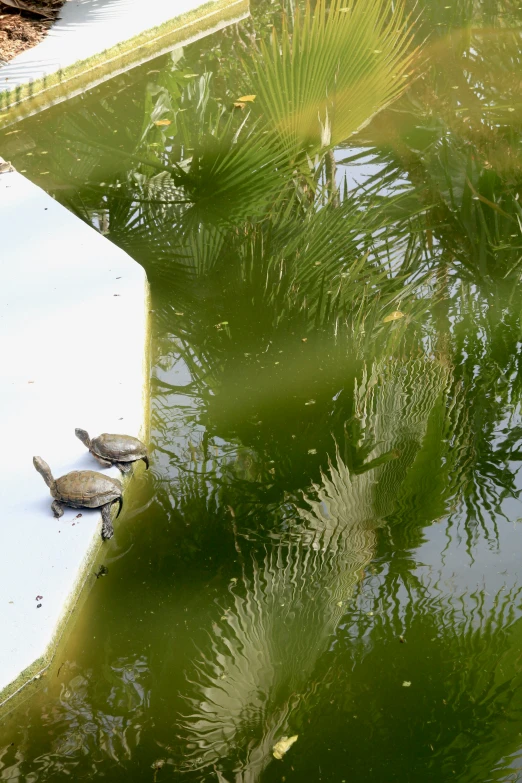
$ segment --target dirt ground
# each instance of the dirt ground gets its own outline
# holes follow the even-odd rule
[[[45,12],[49,18],[44,18],[28,11],[10,7],[0,0],[0,65],[40,42],[46,35],[54,20],[58,17],[60,8],[65,0],[23,0],[23,5],[28,8]]]

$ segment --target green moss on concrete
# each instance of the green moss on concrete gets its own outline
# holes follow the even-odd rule
[[[199,38],[211,29],[244,17],[248,12],[250,0],[215,0],[147,31],[112,48],[40,79],[0,93],[0,129],[21,119],[82,92],[111,77],[151,59],[175,47]]]
[[[147,279],[146,283],[145,300],[144,304],[145,308],[145,322],[146,326],[145,343],[145,350],[143,362],[143,384],[142,395],[143,417],[142,428],[140,434],[140,438],[148,445],[150,438],[151,408],[150,385],[152,354],[152,319],[150,316],[152,305],[150,286]]]

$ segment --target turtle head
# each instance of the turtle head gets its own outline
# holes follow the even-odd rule
[[[48,487],[51,487],[54,482],[50,467],[48,465],[40,456],[34,456],[33,459],[33,464],[36,469],[42,476]]]
[[[85,430],[78,428],[75,429],[75,434],[90,451],[91,445],[91,441],[88,434]]]

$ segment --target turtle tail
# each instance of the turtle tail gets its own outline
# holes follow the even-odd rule
[[[148,470],[150,466],[149,459],[149,458],[146,454],[142,459],[146,465],[146,469]]]
[[[122,496],[120,496],[113,502],[117,502],[119,503],[119,507],[118,512],[116,516],[116,518],[118,518],[120,514],[123,507],[123,501]]]

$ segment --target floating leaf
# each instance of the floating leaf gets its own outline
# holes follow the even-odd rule
[[[386,323],[398,320],[404,317],[406,315],[400,311],[394,311],[383,319],[383,323]]]
[[[155,121],[154,124],[157,126],[168,126],[171,124],[171,120],[166,119],[162,119],[162,120]]]
[[[244,109],[246,105],[244,102],[236,101],[238,102],[234,102],[234,106],[235,108]]]
[[[238,98],[238,102],[252,102],[256,99],[256,95],[246,95]]]
[[[411,685],[411,681],[405,681],[402,683],[403,687],[410,687]]]
[[[298,739],[298,735],[295,735],[291,737],[284,737],[276,743],[273,747],[273,755],[276,759],[281,760],[286,753],[290,748]]]

